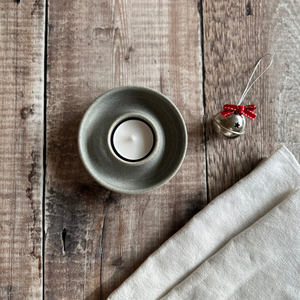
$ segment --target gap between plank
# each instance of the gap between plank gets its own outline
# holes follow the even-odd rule
[[[43,221],[42,219],[43,226],[42,257],[43,262],[42,267],[42,299],[45,300],[45,241],[46,237],[45,228],[45,205],[46,183],[46,172],[47,164],[46,160],[47,150],[46,144],[47,140],[47,63],[48,29],[48,0],[45,0],[45,5],[44,40],[44,116],[44,121],[43,152],[43,186],[42,205],[42,209]]]
[[[203,1],[205,0],[199,0],[198,4],[197,5],[198,12],[200,16],[200,28],[201,46],[201,50],[202,72],[202,97],[204,114],[203,118],[203,122],[204,144],[205,166],[205,175],[206,187],[207,205],[210,201],[209,197],[208,182],[208,167],[207,146],[207,126],[206,107],[205,86],[205,76],[204,55],[204,27],[203,6]]]

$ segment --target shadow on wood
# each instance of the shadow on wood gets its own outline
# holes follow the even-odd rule
[[[103,211],[103,203],[109,196],[110,192],[94,181],[85,169],[80,159],[77,144],[77,133],[83,112],[70,111],[64,115],[58,116],[63,120],[49,128],[48,137],[48,145],[47,178],[48,186],[46,192],[46,201],[45,205],[46,213],[46,222],[45,273],[45,292],[51,292],[55,290],[57,294],[62,293],[63,286],[57,286],[56,278],[71,273],[73,286],[69,287],[68,292],[71,298],[83,288],[90,292],[100,285],[100,277],[98,273],[101,268],[102,244],[102,234],[104,218]],[[97,299],[96,291],[87,299]],[[63,227],[67,230],[64,240],[62,236]],[[83,273],[76,270],[84,270],[85,279],[81,278]]]
[[[188,199],[185,204],[186,208],[184,213],[181,218],[178,211],[176,223],[175,221],[164,229],[163,235],[159,239],[156,234],[152,241],[150,237],[143,240],[143,244],[138,246],[139,250],[137,253],[129,253],[124,251],[117,256],[111,251],[106,254],[105,250],[108,245],[103,244],[104,251],[102,259],[102,273],[109,269],[111,270],[110,275],[103,280],[101,284],[101,299],[105,299],[139,268],[142,263],[167,240],[181,228],[196,214],[206,205],[198,199],[205,199],[206,195],[200,193],[197,197]],[[112,217],[115,215],[113,212],[115,204],[105,201],[105,215]],[[109,242],[112,240],[112,236],[105,236],[112,230],[108,230],[105,225],[103,240]],[[133,201],[139,201],[142,208],[143,202],[137,199],[130,199]],[[110,223],[113,223],[113,226],[118,226],[117,223],[111,220]],[[108,248],[112,248],[111,244]],[[112,195],[115,199],[115,194]],[[124,208],[120,210],[124,211]]]
[[[99,287],[91,293],[88,297],[84,298],[84,300],[97,300],[101,299],[100,292],[101,288]]]
[[[64,186],[64,190],[74,187],[74,183],[78,181],[83,182],[91,182],[92,178],[86,170],[82,162],[81,161],[78,149],[78,132],[81,120],[83,116],[84,112],[77,113],[69,111],[68,116],[61,116],[63,120],[60,124],[59,128],[49,132],[47,137],[48,141],[47,173],[52,173],[55,169],[55,184]]]

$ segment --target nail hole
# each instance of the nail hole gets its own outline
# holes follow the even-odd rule
[[[246,6],[246,16],[250,16],[251,14],[251,6],[249,1]]]

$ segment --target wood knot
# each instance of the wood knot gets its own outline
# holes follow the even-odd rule
[[[111,264],[113,265],[111,266],[115,266],[118,267],[122,265],[123,263],[122,258],[116,258],[118,259],[114,259]]]
[[[20,112],[21,118],[25,120],[29,115],[33,115],[34,113],[34,105],[30,106],[32,107],[26,107],[22,108]]]
[[[134,51],[133,47],[131,45],[128,49],[128,53],[126,54],[125,58],[124,58],[126,62],[129,62],[130,57],[130,53]]]
[[[12,286],[11,285],[7,285],[6,288],[6,290],[9,294],[12,290]]]

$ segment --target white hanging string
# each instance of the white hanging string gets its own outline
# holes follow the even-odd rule
[[[274,54],[273,55],[269,54],[267,54],[259,60],[256,65],[252,74],[244,91],[242,95],[238,104],[239,105],[240,105],[246,96],[248,92],[258,79],[269,69],[273,62]],[[257,78],[250,86],[251,87],[248,87],[251,81],[254,74],[260,63],[266,56],[271,56],[271,60],[269,65],[268,66]]]

